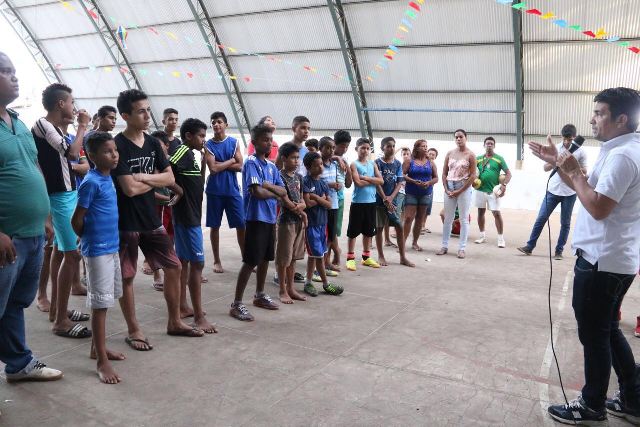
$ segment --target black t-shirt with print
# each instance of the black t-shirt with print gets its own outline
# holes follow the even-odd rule
[[[111,173],[116,188],[119,214],[119,231],[151,231],[160,227],[162,223],[157,213],[153,189],[143,194],[132,197],[126,196],[119,183],[117,177],[125,175],[131,175],[137,173],[145,173],[150,174],[164,171],[170,164],[165,156],[158,139],[145,134],[143,147],[139,147],[120,133],[114,137],[119,154],[119,160],[118,165]]]
[[[183,190],[183,195],[173,208],[173,216],[175,223],[190,227],[201,226],[202,207],[204,188],[204,179],[202,176],[200,168],[192,150],[184,144],[177,147],[170,159],[171,166],[175,177],[176,182]]]

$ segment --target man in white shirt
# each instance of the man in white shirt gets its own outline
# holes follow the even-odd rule
[[[555,259],[560,261],[563,257],[563,251],[569,235],[572,213],[576,197],[575,191],[562,181],[559,175],[555,174],[550,180],[548,184],[548,188],[536,219],[528,242],[524,246],[516,248],[524,254],[530,255],[534,249],[538,239],[548,219],[559,203],[561,206],[561,227],[555,249]],[[567,124],[562,128],[561,133],[563,140],[557,147],[558,153],[561,154],[568,150],[577,134],[577,128],[572,124]],[[586,152],[580,147],[573,155],[579,163],[583,173],[586,174],[587,162]],[[544,168],[546,172],[550,171],[556,166],[549,163],[545,163]]]
[[[591,123],[595,138],[603,143],[593,170],[587,179],[576,158],[567,152],[559,155],[554,146],[529,142],[533,154],[550,163],[559,165],[561,179],[575,190],[582,205],[578,214],[572,247],[578,257],[574,269],[573,306],[578,328],[578,335],[584,351],[585,384],[581,396],[566,405],[552,405],[548,409],[551,416],[561,422],[574,424],[606,425],[608,412],[636,424],[640,424],[640,390],[633,353],[619,327],[618,314],[624,297],[640,266],[640,134],[635,133],[640,120],[640,92],[626,88],[612,88],[601,92],[593,99],[596,103]],[[610,400],[606,399],[612,363],[621,389]]]

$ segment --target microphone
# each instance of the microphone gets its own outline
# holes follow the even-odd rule
[[[579,149],[583,144],[585,140],[582,136],[579,135],[575,137],[570,146],[568,152],[573,153]],[[558,169],[557,165],[552,171],[552,172],[549,177],[550,178],[557,173]]]

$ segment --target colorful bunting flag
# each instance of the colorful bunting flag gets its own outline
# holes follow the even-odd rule
[[[528,14],[541,16],[543,14],[537,9],[529,9],[525,11]]]

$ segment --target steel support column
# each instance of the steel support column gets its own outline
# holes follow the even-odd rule
[[[223,46],[204,3],[202,0],[187,0],[194,17],[196,23],[207,46],[218,73],[222,78],[221,80],[240,134],[245,148],[247,147],[247,141],[245,135],[245,130],[250,130],[250,122],[240,90],[237,81],[229,78],[234,75],[229,59],[221,46]]]
[[[327,4],[332,18],[341,49],[349,82],[350,83],[355,105],[360,130],[362,137],[368,137],[373,142],[373,134],[369,118],[364,90],[355,52],[348,27],[341,0],[327,0]]]
[[[104,15],[98,4],[97,0],[87,0],[91,7],[86,4],[84,0],[80,0],[79,3],[94,27],[97,33],[101,38],[115,65],[119,74],[121,75],[128,89],[137,89],[143,91],[143,88],[123,48],[117,40],[113,30]],[[159,129],[159,124],[154,115],[151,111],[151,118],[156,129]],[[97,15],[98,19],[93,18]]]
[[[40,43],[26,23],[21,17],[17,10],[9,0],[0,0],[0,12],[5,18],[9,24],[24,43],[29,52],[42,71],[49,83],[59,82],[62,83],[63,81],[59,73],[50,59],[43,49]]]
[[[516,124],[517,165],[517,168],[521,168],[524,155],[524,87],[523,64],[523,48],[522,25],[522,16],[520,10],[512,9],[513,36],[514,38],[514,62],[515,70]],[[518,3],[518,0],[514,0],[513,4]]]

